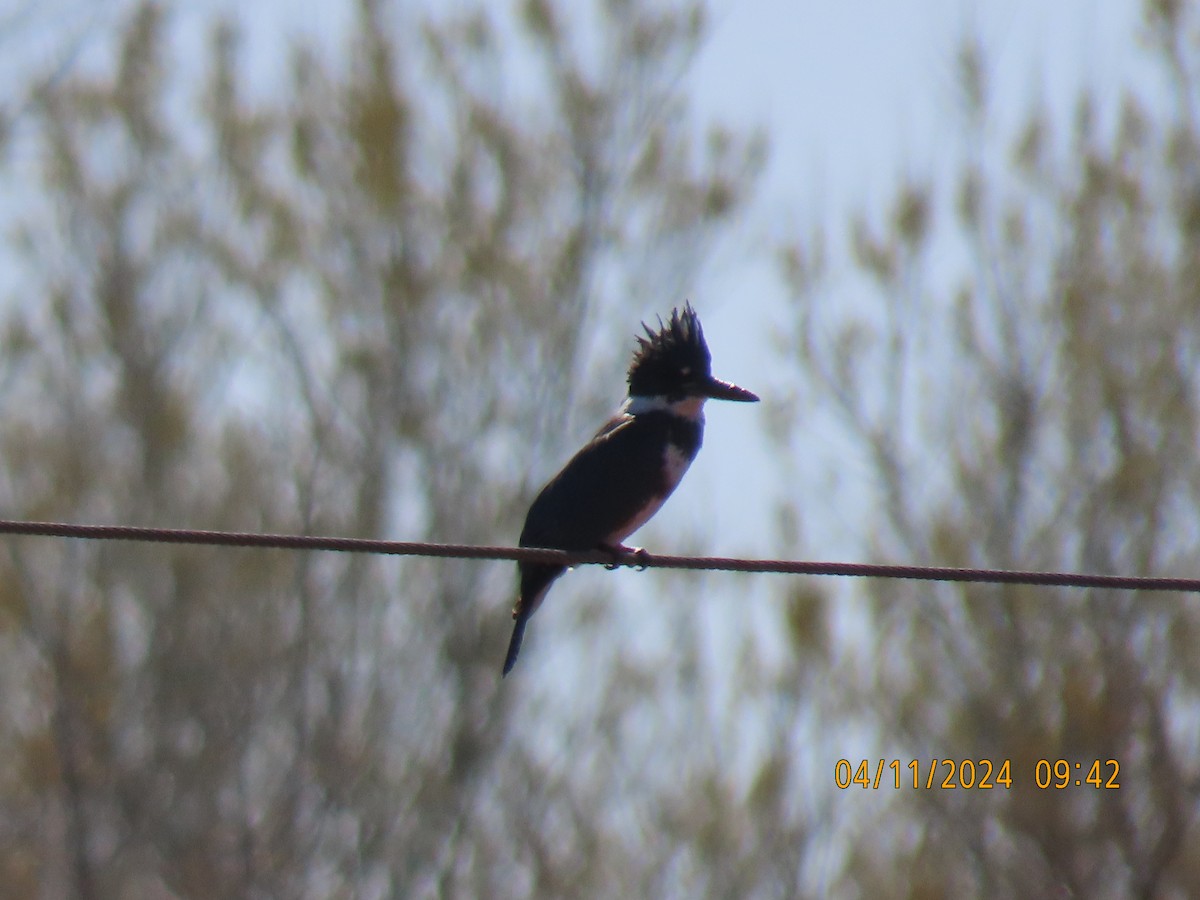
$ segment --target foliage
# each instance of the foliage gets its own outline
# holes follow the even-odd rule
[[[1194,7],[1150,3],[1145,10],[1152,51],[1167,71],[1178,104],[1164,110],[1128,94],[1114,107],[1085,93],[1069,132],[1036,107],[1005,160],[987,140],[988,99],[984,48],[968,42],[960,58],[969,152],[945,203],[935,182],[901,185],[887,223],[876,227],[863,215],[851,224],[851,242],[862,295],[836,312],[823,302],[825,279],[817,242],[797,242],[782,254],[796,298],[794,364],[837,416],[871,479],[875,515],[863,549],[885,558],[942,565],[1193,575],[1200,546],[1200,481],[1195,463],[1200,356],[1197,130],[1194,99],[1200,67]],[[1196,893],[1198,876],[1186,850],[1194,836],[1200,767],[1194,724],[1200,689],[1195,647],[1200,611],[1192,596],[1030,588],[880,583],[869,590],[869,646],[840,673],[849,686],[842,715],[877,730],[879,741],[867,757],[1012,760],[1012,790],[904,790],[875,817],[846,815],[843,891],[873,896],[1182,896]],[[1093,760],[1118,759],[1120,790],[1037,788],[1037,760],[1067,759],[1082,782]],[[965,273],[958,285],[938,280],[949,248],[962,247]]]
[[[606,332],[595,321],[625,322],[673,300],[681,278],[746,200],[762,158],[761,140],[716,129],[706,145],[675,85],[704,32],[701,7],[605,2],[591,11],[587,41],[566,5],[530,0],[513,22],[470,8],[447,17],[419,16],[363,0],[343,55],[297,45],[289,82],[278,96],[252,101],[243,86],[236,24],[215,25],[202,89],[182,81],[170,56],[171,10],[148,2],[116,34],[112,71],[74,72],[47,86],[30,114],[41,200],[9,224],[23,287],[3,308],[4,509],[18,517],[475,541],[510,540],[533,473],[513,460],[563,449],[565,406],[613,402],[574,387]],[[631,799],[615,757],[594,773],[543,758],[515,715],[518,688],[498,682],[513,574],[508,567],[206,550],[12,542],[0,570],[0,663],[3,673],[0,882],[24,896],[509,896],[551,890],[616,871],[611,893],[656,876],[633,835],[607,825]],[[504,91],[517,58],[529,91]]]
[[[963,896],[1184,896],[1198,892],[1190,847],[1197,787],[1198,615],[1190,598],[1010,587],[875,584],[863,596],[792,581],[743,618],[733,663],[708,665],[704,602],[644,612],[638,627],[671,651],[669,666],[619,644],[603,604],[576,603],[569,664],[553,679],[498,680],[513,575],[509,566],[11,540],[0,573],[0,882],[15,896]],[[2,502],[12,517],[508,542],[533,484],[581,433],[573,429],[612,402],[632,318],[676,301],[749,199],[763,159],[763,140],[714,125],[704,136],[678,85],[707,28],[704,6],[651,0],[603,0],[590,7],[526,0],[506,17],[487,4],[427,15],[360,0],[345,47],[294,46],[284,88],[260,98],[248,91],[236,22],[215,23],[199,87],[171,59],[172,8],[146,3],[113,36],[110,68],[61,74],[38,85],[18,129],[41,168],[25,173],[9,136],[0,176],[37,200],[8,213],[4,251],[19,286],[0,308]],[[966,156],[951,177],[901,182],[887,216],[848,222],[852,277],[835,285],[827,267],[838,241],[818,233],[780,250],[794,315],[785,348],[790,377],[773,425],[782,475],[800,477],[798,458],[837,448],[829,495],[873,558],[946,564],[1192,575],[1197,554],[1198,166],[1196,10],[1179,2],[1147,2],[1145,37],[1172,86],[1175,106],[1083,96],[1070,126],[1036,106],[1009,148],[993,144],[986,48],[969,42],[960,56]],[[837,757],[1012,760],[1013,789],[840,792],[830,786]],[[1120,760],[1120,790],[1036,788],[1036,760]],[[811,480],[781,500],[779,541],[791,551],[828,523]],[[696,601],[700,576],[672,576],[669,589]],[[959,281],[945,281],[946,258],[962,262]]]

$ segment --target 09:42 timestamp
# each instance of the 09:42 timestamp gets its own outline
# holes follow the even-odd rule
[[[1118,779],[1121,764],[1115,759],[1093,760],[1090,764],[1062,759],[1051,760],[1039,759],[1035,765],[1035,782],[1038,788],[1043,789],[1053,788],[1062,789],[1072,786],[1089,785],[1098,789],[1116,789],[1120,787]]]

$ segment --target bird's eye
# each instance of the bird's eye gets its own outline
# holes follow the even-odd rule
[[[690,376],[692,373],[692,367],[686,366],[680,369],[680,374],[684,376]]]

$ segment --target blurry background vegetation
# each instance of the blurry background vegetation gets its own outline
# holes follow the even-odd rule
[[[742,603],[746,580],[646,572],[661,600],[638,613],[674,638],[653,661],[619,642],[602,598],[560,618],[562,681],[498,680],[514,575],[495,564],[9,540],[0,559],[0,894],[16,897],[794,897],[1183,897],[1199,893],[1200,617],[1192,598],[1007,587],[769,581],[770,647],[755,628],[735,632],[736,659],[716,660],[688,620],[697,594]],[[142,4],[113,29],[109,71],[57,67],[5,115],[0,174],[11,192],[2,232],[15,286],[0,308],[0,497],[5,517],[510,543],[535,485],[580,439],[561,423],[601,417],[609,406],[645,297],[664,311],[695,289],[689,273],[742,223],[766,155],[766,138],[696,119],[680,80],[709,26],[702,4],[612,0],[585,8],[539,0],[438,16],[362,0],[347,52],[331,61],[297,43],[280,93],[251,100],[242,87],[238,22],[213,21],[200,82],[182,81],[171,56],[172,4]],[[848,220],[853,272],[829,264],[830,236],[815,230],[772,250],[791,299],[775,350],[780,376],[767,431],[780,468],[776,539],[761,555],[820,556],[820,517],[791,461],[834,446],[812,438],[818,421],[869,465],[851,510],[863,560],[1198,575],[1200,468],[1195,465],[1200,349],[1200,16],[1184,3],[1158,0],[1144,6],[1145,50],[1171,82],[1174,106],[1147,110],[1129,95],[1109,128],[1084,93],[1070,122],[1031,107],[1024,130],[1001,144],[989,126],[988,46],[967,40],[958,56],[962,126],[975,150],[946,192],[912,177],[898,182],[890,214]],[[837,791],[832,763],[859,757],[1012,759],[1012,790]],[[1120,760],[1120,790],[1034,788],[1035,759]],[[943,241],[961,248],[969,263],[955,284],[934,273]],[[529,94],[497,89],[517,68]]]

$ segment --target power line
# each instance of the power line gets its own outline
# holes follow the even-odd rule
[[[421,542],[404,542],[354,538],[106,525],[0,520],[0,534],[80,539],[251,548],[517,561],[573,566],[582,564],[736,572],[1009,584],[1084,588],[1173,591],[1200,593],[1200,578],[1150,577],[1057,572],[883,564],[814,562],[793,560],[679,556],[639,553],[578,552],[561,550]]]

